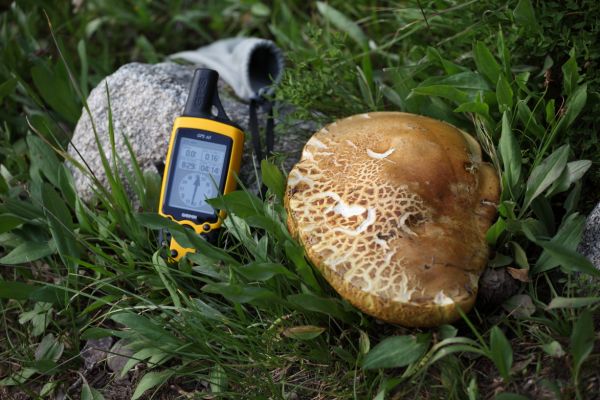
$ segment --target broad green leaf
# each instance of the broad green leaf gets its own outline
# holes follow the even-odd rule
[[[489,117],[489,108],[488,104],[482,102],[477,101],[471,102],[464,103],[455,108],[453,112],[470,112],[478,114],[484,117]]]
[[[560,343],[556,341],[552,341],[552,342],[542,345],[542,349],[544,352],[552,357],[558,358],[562,357],[566,354],[565,353]]]
[[[558,296],[553,298],[546,308],[549,309],[568,308],[572,309],[585,307],[599,303],[600,303],[600,297],[562,297]]]
[[[277,295],[273,292],[265,288],[252,286],[243,286],[235,284],[221,283],[213,283],[205,285],[202,289],[202,291],[215,294],[219,294],[234,303],[249,303],[259,301],[265,301],[276,302],[278,299]]]
[[[11,265],[21,264],[31,262],[48,256],[56,252],[56,248],[53,241],[42,243],[32,242],[26,242],[15,248],[6,255],[0,259],[0,264]]]
[[[524,202],[523,209],[527,209],[529,206],[532,200],[542,193],[555,181],[560,177],[566,165],[569,153],[569,145],[563,145],[552,153],[537,166],[533,169],[527,182],[527,185]]]
[[[207,200],[208,203],[217,209],[221,209],[225,210],[229,213],[232,213],[242,218],[246,218],[255,215],[261,215],[263,211],[263,202],[253,194],[246,191],[238,190],[214,199]]]
[[[53,150],[41,139],[39,137],[32,135],[28,135],[26,139],[29,151],[30,165],[30,173],[32,177],[42,175],[46,177],[52,185],[58,188],[59,184],[58,174],[60,170],[61,165]]]
[[[522,26],[527,30],[531,30],[537,33],[541,33],[541,29],[537,21],[533,7],[530,0],[520,0],[513,12],[513,14],[516,23]]]
[[[322,334],[325,330],[325,328],[316,326],[308,325],[303,326],[296,326],[287,328],[283,331],[283,335],[289,338],[300,340],[311,340],[317,337]]]
[[[42,197],[44,205],[44,212],[47,218],[51,233],[57,248],[59,254],[64,264],[68,266],[72,271],[77,269],[77,260],[82,252],[78,242],[78,238],[74,231],[74,226],[71,214],[64,201],[50,185],[44,183]]]
[[[591,160],[577,160],[579,161],[568,162],[560,177],[553,183],[546,193],[547,198],[554,195],[568,190],[572,184],[582,178],[584,174],[588,171],[592,164]]]
[[[574,369],[578,371],[583,363],[589,356],[593,352],[595,336],[594,327],[592,316],[588,310],[584,310],[576,320],[571,333],[570,342],[570,347],[573,358]]]
[[[531,208],[534,213],[535,217],[544,225],[549,234],[554,234],[556,222],[554,212],[550,203],[547,197],[543,196],[537,196],[531,203]]]
[[[585,224],[585,218],[577,213],[573,213],[566,218],[561,225],[555,235],[551,240],[552,242],[560,244],[561,246],[570,250],[575,250],[580,241]],[[554,268],[561,264],[559,260],[553,257],[549,251],[544,250],[538,259],[532,271],[535,274],[543,272]]]
[[[355,320],[354,316],[344,310],[340,302],[332,298],[327,298],[308,293],[303,293],[301,294],[295,294],[287,296],[287,300],[293,304],[304,310],[316,312],[328,315],[335,318],[351,323]]]
[[[445,325],[441,325],[438,329],[438,333],[441,340],[457,337],[456,336],[458,332],[458,329],[453,326],[448,324],[443,324]]]
[[[484,77],[479,73],[470,71],[466,71],[446,76],[428,78],[422,82],[420,86],[444,85],[453,87],[459,89],[478,91],[488,91],[492,89]]]
[[[53,67],[49,67],[43,63],[39,63],[31,69],[31,76],[36,88],[43,99],[47,103],[64,118],[72,124],[76,123],[81,111],[75,94],[71,88],[70,83],[63,66],[60,63]]]
[[[517,100],[517,116],[521,121],[525,127],[525,132],[531,132],[535,136],[542,138],[546,130],[539,123],[536,117],[530,109],[525,101],[521,100]]]
[[[432,85],[428,86],[419,86],[411,90],[410,98],[415,95],[432,96],[436,96],[448,99],[454,102],[458,105],[469,102],[471,100],[465,92],[458,89],[452,86],[446,85]]]
[[[93,388],[89,386],[88,382],[84,381],[82,385],[80,400],[104,400],[104,398],[100,392]]]
[[[130,312],[123,311],[112,315],[111,319],[116,322],[124,325],[136,334],[136,338],[144,338],[153,342],[159,345],[167,345],[175,347],[179,345],[180,341],[172,334],[164,329],[158,324],[146,317]]]
[[[266,160],[261,160],[261,168],[262,180],[263,182],[271,192],[275,194],[282,203],[284,198],[285,184],[285,178],[278,167],[272,163]]]
[[[564,92],[567,96],[571,96],[577,85],[580,77],[578,71],[578,67],[575,55],[575,49],[572,49],[570,53],[570,58],[561,68],[563,75],[563,88]]]
[[[330,22],[337,28],[346,33],[358,44],[364,49],[368,49],[368,39],[360,27],[353,21],[341,12],[328,4],[323,2],[317,2],[316,4],[318,10],[324,18]]]
[[[226,372],[223,367],[219,363],[211,369],[209,378],[211,391],[213,393],[222,393],[227,391],[228,383],[228,378]]]
[[[63,353],[64,349],[64,344],[59,341],[53,334],[47,334],[42,340],[39,344],[35,352],[35,360],[38,361],[45,360],[49,360],[55,362],[59,360]]]
[[[504,169],[504,174],[510,192],[513,193],[513,199],[516,200],[517,192],[521,190],[518,187],[521,175],[522,161],[521,152],[517,141],[512,132],[507,113],[505,112],[502,117],[502,131],[499,143],[499,149]]]
[[[456,75],[465,70],[465,68],[449,61],[442,57],[440,53],[436,48],[432,47],[427,47],[427,56],[429,61],[434,62],[440,65],[448,76]]]
[[[237,269],[241,275],[250,280],[255,281],[266,281],[277,275],[283,275],[290,279],[297,279],[294,274],[281,264],[273,263],[254,262],[240,267]]]
[[[318,294],[322,291],[320,286],[315,277],[313,270],[306,260],[305,257],[304,248],[296,243],[289,240],[287,240],[284,245],[286,257],[294,263],[298,275],[304,284],[308,285],[312,290]]]
[[[203,257],[207,257],[213,260],[218,260],[235,265],[239,265],[239,262],[236,260],[224,250],[212,245],[194,232],[167,218],[155,213],[137,213],[135,217],[136,222],[145,227],[156,230],[166,230],[170,232],[178,243],[184,247],[195,248],[199,250]]]
[[[139,382],[132,396],[131,400],[136,400],[140,398],[146,391],[151,389],[156,386],[164,384],[167,380],[173,376],[175,372],[171,370],[167,370],[159,372],[149,372],[144,375]]]
[[[496,91],[496,95],[500,110],[505,112],[511,109],[513,104],[513,92],[509,82],[506,78],[503,73],[501,73],[497,82]]]
[[[479,41],[478,40],[473,51],[477,70],[487,78],[489,82],[493,84],[498,82],[501,70],[500,66],[496,60],[493,55],[483,42]]]
[[[3,98],[11,94],[17,86],[18,80],[14,78],[10,78],[4,82],[0,85],[0,104],[2,104]]]
[[[20,217],[10,214],[0,214],[0,233],[8,232],[17,227],[23,224],[26,220]]]
[[[583,84],[575,89],[572,95],[568,97],[565,107],[565,111],[556,128],[556,131],[559,132],[563,131],[569,128],[579,115],[582,111],[586,104],[587,100],[587,84]]]
[[[365,357],[362,364],[363,369],[394,368],[407,366],[421,358],[426,352],[430,345],[431,336],[428,334],[420,334],[416,336],[395,336],[386,338],[375,346]]]
[[[506,230],[506,224],[505,220],[500,216],[497,221],[489,228],[486,234],[486,240],[489,245],[494,246],[502,233]]]
[[[490,340],[490,357],[503,378],[506,382],[510,377],[510,370],[512,366],[513,358],[513,351],[509,341],[507,339],[502,331],[498,326],[494,326],[491,331]]]
[[[567,272],[582,272],[594,276],[600,277],[600,271],[596,269],[588,259],[574,250],[568,248],[561,244],[551,241],[537,241],[537,244],[544,248]]]

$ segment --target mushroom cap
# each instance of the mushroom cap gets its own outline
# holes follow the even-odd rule
[[[473,137],[449,124],[419,115],[396,112],[375,112],[354,116],[334,122],[314,134],[304,147],[301,159],[293,168],[288,176],[285,200],[288,227],[293,236],[302,243],[308,257],[337,292],[359,309],[384,321],[412,327],[432,327],[458,319],[458,305],[465,313],[471,309],[476,298],[478,281],[489,257],[485,235],[495,215],[499,194],[499,182],[495,169],[482,161],[480,146]]]

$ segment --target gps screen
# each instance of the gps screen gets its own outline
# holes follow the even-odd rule
[[[209,214],[213,214],[214,210],[205,200],[217,197],[219,188],[226,162],[225,157],[227,149],[227,145],[181,137],[178,149],[178,153],[174,159],[176,163],[172,176],[171,191],[167,204],[167,206]]]

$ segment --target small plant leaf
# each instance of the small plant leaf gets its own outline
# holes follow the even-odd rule
[[[44,183],[42,196],[44,207],[44,211],[47,218],[51,233],[57,248],[59,254],[65,265],[69,266],[70,270],[75,270],[78,264],[76,260],[79,259],[81,252],[77,237],[74,230],[74,226],[71,214],[64,201],[57,193],[52,186]]]
[[[516,197],[517,191],[521,174],[522,162],[521,152],[517,141],[512,132],[509,120],[508,119],[508,114],[504,111],[502,118],[502,131],[499,143],[499,148],[504,168],[504,174],[510,192],[513,193],[513,198]]]
[[[175,372],[171,370],[166,370],[159,372],[149,372],[144,375],[139,382],[132,396],[131,400],[136,400],[140,398],[146,391],[151,389],[156,386],[164,384]]]
[[[600,276],[600,271],[596,269],[588,259],[574,250],[568,248],[561,244],[551,241],[537,241],[537,244],[544,248],[567,272],[582,272],[594,276]]]
[[[482,74],[493,84],[497,83],[501,72],[501,68],[491,52],[485,45],[483,42],[479,41],[478,40],[473,51],[476,65],[478,71]]]
[[[266,160],[261,160],[261,166],[262,180],[269,190],[276,195],[278,199],[282,202],[284,197],[285,185],[285,178],[278,167],[274,164]]]
[[[289,338],[300,340],[311,340],[317,337],[322,334],[325,330],[325,328],[309,325],[303,326],[298,326],[287,328],[283,331],[283,335]]]
[[[88,382],[84,381],[82,385],[81,394],[80,400],[104,400],[104,398],[100,392],[93,388],[89,386]]]
[[[575,251],[580,241],[585,225],[585,218],[577,213],[573,213],[563,221],[556,234],[550,241],[554,243],[558,243],[563,247]],[[551,255],[550,251],[544,250],[538,259],[532,270],[532,274],[537,274],[554,268],[560,265],[560,261]]]
[[[552,342],[542,345],[542,349],[544,352],[552,357],[559,358],[564,356],[565,352],[562,347],[560,343],[556,341],[552,341]]]
[[[563,90],[567,96],[571,96],[574,90],[577,86],[580,76],[578,72],[578,67],[576,59],[574,48],[570,53],[570,58],[561,68],[563,75]]]
[[[514,317],[518,319],[531,317],[536,309],[535,305],[534,305],[530,296],[525,294],[522,294],[513,296],[505,301],[501,306]]]
[[[503,378],[507,382],[510,378],[510,370],[512,366],[513,358],[513,351],[509,341],[507,339],[502,331],[498,326],[494,326],[491,331],[490,340],[490,357]]]
[[[354,319],[351,314],[345,311],[339,301],[331,298],[327,298],[308,293],[303,293],[299,294],[295,294],[287,296],[287,300],[304,310],[316,312],[328,315],[332,317],[337,318],[346,322],[353,322]]]
[[[420,334],[416,336],[395,336],[386,338],[375,346],[365,357],[362,365],[364,369],[393,368],[406,366],[420,359],[425,353],[429,347],[431,338],[430,334]]]
[[[42,243],[32,242],[26,242],[18,246],[0,259],[0,264],[11,265],[21,264],[34,261],[43,258],[56,252],[56,248],[53,241],[51,242]]]
[[[448,85],[432,85],[428,86],[420,86],[413,88],[409,97],[410,98],[415,95],[434,96],[445,98],[452,101],[458,105],[470,102],[471,99],[469,97],[465,92],[458,89],[452,86]]]
[[[318,10],[324,18],[330,22],[337,28],[346,33],[358,44],[364,49],[368,48],[368,39],[360,27],[354,21],[335,8],[324,2],[317,2],[316,5]]]
[[[600,297],[562,297],[558,296],[553,298],[546,308],[547,310],[562,308],[581,308],[600,303]]]
[[[593,321],[592,316],[589,310],[584,310],[577,319],[573,327],[570,339],[570,345],[575,371],[579,370],[584,361],[587,359],[593,350],[595,337]]]
[[[560,176],[547,191],[546,196],[550,197],[554,195],[568,190],[572,184],[581,179],[584,174],[588,171],[592,164],[591,160],[577,160],[579,161],[568,162],[565,168]]]
[[[228,383],[228,379],[225,369],[220,365],[218,364],[211,368],[210,375],[210,387],[212,393],[224,393],[227,389]]]
[[[238,272],[246,278],[253,281],[264,281],[268,280],[277,275],[283,275],[290,279],[296,279],[296,276],[284,266],[280,264],[275,263],[271,263],[255,262],[238,268]]]
[[[506,78],[503,73],[501,73],[497,83],[496,90],[496,95],[499,106],[501,111],[511,110],[513,103],[513,92],[509,82]]]
[[[525,29],[534,31],[535,32],[541,32],[541,29],[537,21],[533,7],[530,0],[520,0],[513,12],[514,17],[516,23],[524,27]]]
[[[532,200],[534,199],[543,192],[560,177],[566,165],[569,152],[569,145],[563,145],[551,154],[532,170],[531,174],[527,182],[527,187],[523,207],[524,209],[528,208]]]

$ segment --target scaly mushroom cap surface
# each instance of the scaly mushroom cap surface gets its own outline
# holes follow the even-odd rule
[[[487,263],[488,251],[485,235],[495,215],[499,194],[499,183],[494,168],[482,162],[480,145],[471,136],[446,123],[422,116],[396,112],[378,112],[358,115],[334,122],[313,135],[305,146],[301,159],[294,167],[288,177],[285,204],[288,216],[287,223],[291,233],[304,245],[307,255],[336,291],[358,308],[382,320],[412,327],[429,327],[451,322],[459,317],[457,306],[466,312],[474,305],[479,277]]]

